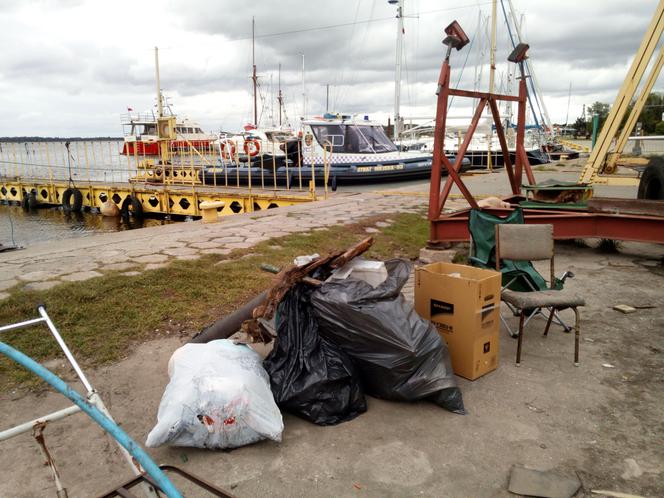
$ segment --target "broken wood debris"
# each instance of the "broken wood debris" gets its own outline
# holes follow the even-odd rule
[[[272,319],[277,307],[286,294],[298,283],[302,282],[316,286],[322,283],[310,276],[315,270],[324,267],[330,270],[342,267],[352,259],[367,251],[373,243],[373,237],[368,237],[344,251],[334,251],[324,257],[318,258],[302,266],[290,265],[284,268],[276,275],[274,284],[267,292],[265,302],[255,308],[252,313],[252,318],[244,322],[242,326],[243,331],[256,341],[265,342],[271,341],[272,337],[261,328],[259,319]],[[267,265],[262,268],[267,270]]]

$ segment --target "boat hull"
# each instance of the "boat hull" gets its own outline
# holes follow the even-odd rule
[[[353,164],[330,164],[328,175],[328,185],[371,183],[412,180],[429,178],[431,174],[431,159],[387,161]],[[324,185],[323,165],[317,165],[312,169],[310,165],[305,165],[299,168],[291,166],[287,168],[283,163],[274,167],[266,165],[263,169],[255,165],[250,168],[245,165],[238,167],[234,164],[225,167],[210,168],[205,171],[205,184],[223,184],[227,181],[229,185],[239,184],[248,184],[250,175],[252,185],[268,185],[276,183],[280,185],[290,184],[299,185],[301,175],[303,184],[307,183],[315,177],[316,185]],[[470,161],[464,160],[462,171],[470,167]]]

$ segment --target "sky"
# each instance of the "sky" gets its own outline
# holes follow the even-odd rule
[[[278,121],[276,96],[281,63],[281,86],[290,123],[296,125],[305,110],[309,117],[325,113],[327,88],[329,84],[329,111],[361,114],[385,123],[394,112],[394,87],[396,51],[396,8],[385,0],[294,0],[241,2],[236,0],[143,1],[57,0],[0,0],[0,128],[0,136],[121,136],[120,116],[129,107],[137,111],[151,111],[155,103],[154,47],[158,45],[162,89],[177,115],[195,120],[208,132],[233,131],[252,121],[251,71],[252,67],[251,20],[255,17],[255,52],[259,83],[261,124]],[[612,103],[656,7],[658,0],[512,0],[521,24],[523,40],[531,45],[529,56],[553,123],[573,122],[582,114],[582,106],[598,101]],[[408,119],[434,117],[436,83],[444,54],[443,27],[458,19],[473,43],[452,55],[452,82],[461,89],[488,88],[487,20],[491,12],[490,0],[404,0],[406,16],[402,65],[401,115]],[[507,56],[511,50],[507,27],[498,0],[496,89],[509,93]],[[470,100],[456,99],[451,110],[460,125],[472,112]],[[305,106],[302,81],[303,55]]]

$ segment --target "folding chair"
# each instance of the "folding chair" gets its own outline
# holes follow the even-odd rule
[[[533,225],[499,224],[495,226],[496,252],[496,269],[501,272],[501,259],[505,258],[514,261],[527,261],[550,260],[550,268],[551,282],[555,287],[554,264],[554,250],[553,225]],[[528,310],[546,308],[550,310],[545,330],[543,335],[547,336],[555,312],[563,309],[572,308],[575,314],[575,342],[574,365],[578,367],[579,359],[580,316],[577,307],[586,305],[584,299],[569,290],[551,288],[546,290],[530,291],[525,292],[508,289],[501,290],[501,299],[520,310],[516,365],[520,366],[524,321]]]
[[[471,210],[469,218],[469,232],[471,236],[471,253],[468,259],[471,265],[487,269],[492,269],[496,268],[495,251],[495,227],[500,224],[524,224],[524,218],[521,208],[517,208],[503,218],[478,210]],[[562,289],[566,278],[573,278],[573,273],[568,271],[559,278],[554,278],[553,284],[549,285],[534,267],[530,261],[514,261],[503,259],[500,270],[502,274],[502,289],[508,289],[518,291],[541,291],[549,288]],[[543,313],[541,307],[527,310],[524,326],[528,324],[532,318],[539,315],[548,320],[548,314]],[[500,320],[513,338],[517,338],[519,332],[513,329],[501,313]],[[556,311],[552,319],[564,328],[565,332],[569,332],[573,329],[565,323]],[[508,307],[514,316],[520,316],[521,310],[506,302]]]

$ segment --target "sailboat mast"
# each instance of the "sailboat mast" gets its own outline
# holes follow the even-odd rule
[[[489,93],[494,93],[495,78],[496,62],[495,64],[496,46],[496,36],[497,0],[492,0],[491,32],[490,61],[489,89]]]
[[[253,103],[254,125],[258,127],[257,101],[257,79],[255,57],[255,20],[252,16],[252,59],[253,71],[252,75],[253,89]]]
[[[401,71],[403,48],[403,36],[404,32],[403,15],[404,0],[389,0],[389,3],[397,3],[397,30],[396,51],[395,84],[394,109],[393,139],[397,139],[400,133],[400,109]]]
[[[282,112],[283,100],[281,86],[281,65],[279,62],[278,69],[278,93],[279,115],[279,125],[281,128],[282,124]]]
[[[157,101],[158,117],[163,117],[163,107],[162,96],[160,86],[160,75],[159,66],[158,47],[155,47],[155,71],[156,83]]]
[[[306,55],[302,54],[302,90],[303,108],[302,106],[303,111],[302,118],[306,120],[306,100],[305,79],[305,56]]]

